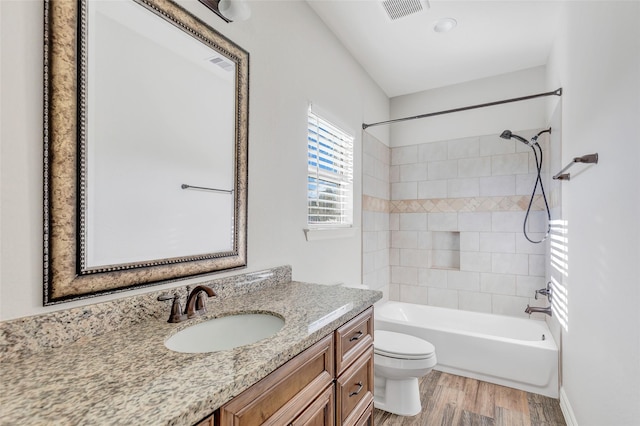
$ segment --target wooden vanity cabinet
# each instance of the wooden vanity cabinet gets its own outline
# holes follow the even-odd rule
[[[371,307],[310,347],[220,408],[214,415],[203,420],[198,426],[351,426],[373,425],[373,308]]]

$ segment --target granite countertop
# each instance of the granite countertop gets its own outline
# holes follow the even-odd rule
[[[2,362],[0,366],[0,425],[45,424],[68,425],[87,424],[132,425],[153,424],[192,425],[210,414],[222,405],[381,298],[381,292],[340,287],[290,282],[235,297],[216,297],[208,299],[208,312],[205,316],[178,324],[168,324],[165,319],[153,318],[94,337],[86,337],[67,345]],[[248,313],[268,312],[285,318],[285,326],[273,337],[236,349],[206,354],[187,354],[170,351],[163,344],[170,335],[187,326],[208,319],[242,312]]]

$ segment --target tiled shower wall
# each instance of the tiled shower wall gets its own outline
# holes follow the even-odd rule
[[[522,231],[525,212],[536,177],[534,156],[530,148],[517,141],[500,139],[498,135],[491,135],[392,148],[390,172],[391,196],[390,207],[390,299],[460,309],[526,317],[524,310],[527,304],[541,305],[545,302],[533,300],[534,290],[545,286],[546,244],[533,244],[525,240]],[[531,239],[541,239],[547,226],[543,202],[539,194],[535,200],[527,227]],[[540,137],[543,152],[548,153],[546,138]],[[527,138],[534,132],[515,132]],[[543,168],[544,182],[547,169]]]
[[[363,136],[363,179],[362,222],[363,226],[362,239],[362,245],[363,283],[372,289],[381,290],[387,298],[390,279],[390,260],[389,256],[390,244],[389,212],[390,200],[390,185],[389,178],[391,149],[372,136],[365,132]]]

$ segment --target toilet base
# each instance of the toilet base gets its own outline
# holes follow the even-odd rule
[[[396,379],[390,379],[378,376],[375,376],[374,399],[374,407],[401,416],[414,416],[420,413],[422,409],[420,399],[419,385],[417,378]]]

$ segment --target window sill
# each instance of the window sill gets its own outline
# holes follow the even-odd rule
[[[313,241],[344,238],[353,237],[356,233],[357,228],[351,227],[345,227],[343,228],[323,228],[307,229],[303,229],[307,241]]]

